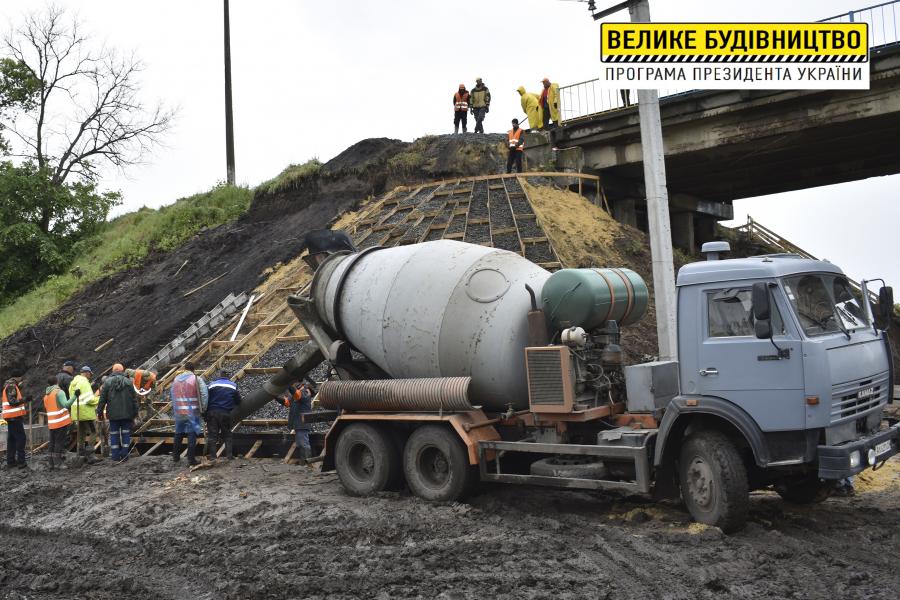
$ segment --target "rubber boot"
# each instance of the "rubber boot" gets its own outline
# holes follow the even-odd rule
[[[173,443],[172,458],[173,462],[177,463],[180,462],[180,458],[182,451],[182,440],[180,436],[176,435]]]
[[[51,452],[48,457],[48,462],[50,470],[55,470],[57,466],[57,461],[56,454]]]
[[[228,437],[225,442],[225,457],[230,460],[234,460],[233,449],[233,441],[231,437]]]
[[[189,439],[187,453],[188,465],[193,466],[199,464],[195,457],[196,451],[196,439]]]
[[[459,132],[459,126],[460,125],[456,124],[454,126],[454,134],[458,134]]]

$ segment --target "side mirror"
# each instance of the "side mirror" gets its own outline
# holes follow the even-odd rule
[[[760,339],[769,339],[772,337],[771,316],[771,303],[768,283],[764,282],[758,282],[753,284],[751,297],[752,301],[752,312],[754,319],[754,328],[756,337]]]
[[[879,316],[885,330],[888,329],[893,317],[894,303],[893,292],[892,287],[884,286],[879,291]]]

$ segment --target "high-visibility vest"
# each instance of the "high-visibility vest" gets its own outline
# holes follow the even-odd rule
[[[146,371],[139,369],[134,371],[133,385],[136,391],[140,393],[145,393],[151,391],[156,379],[156,374],[151,371]]]
[[[69,411],[65,408],[58,405],[57,400],[57,393],[60,387],[56,386],[44,396],[44,405],[47,415],[48,421],[47,421],[49,429],[53,430],[65,427],[72,423]]]
[[[515,130],[508,130],[508,140],[510,149],[516,149],[520,151],[524,151],[524,139],[522,139],[522,134],[523,130],[524,129],[520,128]],[[521,139],[521,145],[519,143]]]
[[[14,384],[3,386],[2,397],[2,418],[5,420],[24,417],[27,412],[25,405],[21,403],[22,399],[22,395],[18,385]],[[21,404],[11,405],[8,400],[7,391],[7,387],[12,387],[15,389],[16,399]]]
[[[467,111],[469,107],[469,99],[470,93],[466,92],[461,95],[459,91],[454,94],[454,103],[455,111]]]
[[[199,395],[199,386],[197,378],[193,373],[181,373],[173,382],[171,386],[171,398],[173,406],[173,412],[176,417],[189,417],[199,415],[200,410]]]

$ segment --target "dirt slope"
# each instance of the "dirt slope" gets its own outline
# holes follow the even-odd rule
[[[789,506],[772,493],[753,493],[749,527],[737,535],[725,536],[717,529],[691,523],[687,513],[677,507],[649,504],[616,495],[506,486],[486,487],[468,503],[428,504],[402,491],[364,499],[346,496],[333,475],[321,475],[269,460],[241,460],[196,474],[174,469],[168,457],[147,457],[119,466],[108,464],[78,471],[0,473],[0,542],[8,559],[0,565],[0,598],[58,599],[170,598],[476,599],[610,598],[620,600],[722,598],[895,598],[900,585],[900,486],[900,461],[895,459],[878,472],[862,477],[855,498],[834,498],[813,507]]]

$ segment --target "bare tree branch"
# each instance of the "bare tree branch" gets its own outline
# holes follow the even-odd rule
[[[0,123],[12,133],[17,155],[27,155],[49,173],[53,183],[62,184],[72,177],[95,182],[101,165],[105,163],[121,169],[142,161],[173,123],[174,112],[161,105],[147,106],[141,98],[139,77],[143,66],[134,55],[122,56],[114,50],[102,46],[92,46],[90,37],[82,33],[80,23],[67,15],[63,9],[51,5],[42,12],[28,15],[21,26],[5,36],[2,43],[10,57],[24,63],[31,74],[41,82],[37,101],[33,110]],[[49,226],[49,214],[44,225]]]

